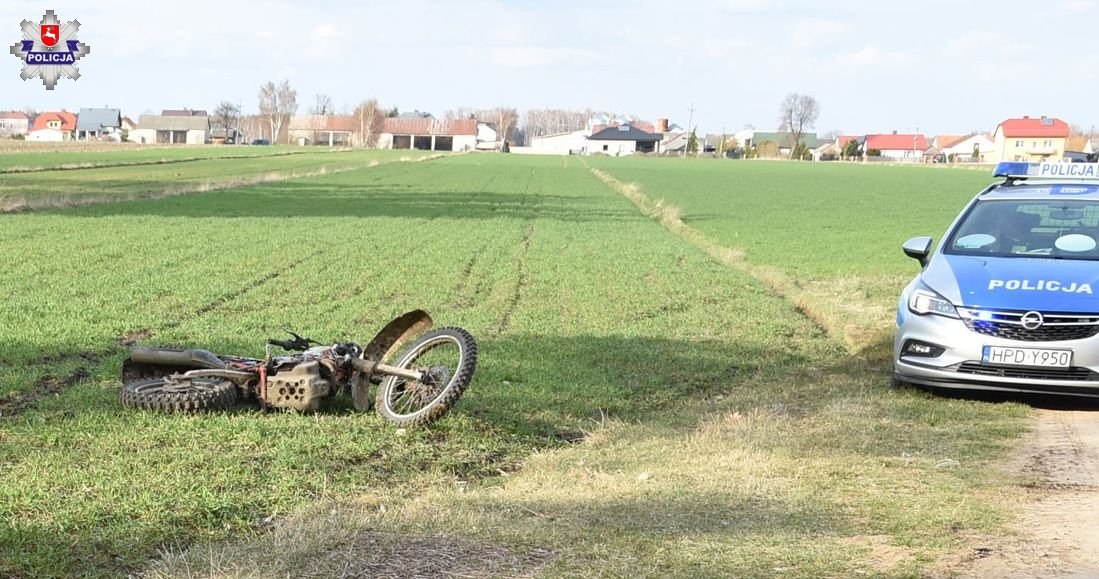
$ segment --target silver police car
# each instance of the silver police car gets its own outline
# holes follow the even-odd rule
[[[894,345],[894,382],[931,386],[1090,396],[1099,396],[1099,254],[1099,163],[1000,163],[994,176],[1005,178],[980,192],[961,212],[933,252],[931,237],[916,237],[903,244],[905,254],[919,261],[923,269],[903,291],[898,307]]]

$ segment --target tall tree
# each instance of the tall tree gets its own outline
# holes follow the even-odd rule
[[[325,94],[315,94],[315,103],[311,113],[315,115],[331,115],[335,114],[334,106],[331,97]]]
[[[354,110],[353,115],[359,125],[360,146],[367,147],[375,147],[384,122],[385,114],[379,106],[376,99],[371,98],[360,103]]]
[[[290,87],[288,80],[284,80],[278,85],[271,81],[261,86],[259,94],[259,105],[260,115],[265,121],[271,133],[271,142],[276,143],[280,138],[282,130],[288,123],[291,116],[296,112],[298,107],[296,90]]]
[[[230,138],[230,131],[233,129],[238,129],[240,110],[237,105],[229,101],[222,101],[214,111],[213,118],[213,128],[222,130],[227,143]]]
[[[790,93],[784,99],[780,108],[780,122],[779,131],[791,135],[790,143],[792,152],[798,149],[804,133],[813,128],[819,115],[819,105],[815,98],[809,95],[803,95],[795,93]]]

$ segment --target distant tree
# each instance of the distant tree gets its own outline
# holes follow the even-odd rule
[[[737,141],[735,137],[731,136],[724,136],[720,144],[720,153],[724,154],[725,152],[732,151],[736,150],[737,146]]]
[[[780,122],[779,131],[791,135],[792,152],[801,144],[804,133],[813,128],[819,115],[819,105],[814,97],[790,92],[783,101],[780,108]]]
[[[882,155],[881,150],[879,149],[874,148],[867,150],[867,156],[872,157],[881,157]]]
[[[400,113],[398,107],[394,106],[385,113],[386,118],[394,118],[399,117]]]
[[[265,121],[270,131],[272,143],[278,142],[283,129],[289,122],[290,117],[296,112],[298,107],[296,91],[290,87],[288,80],[284,80],[278,85],[270,81],[261,87],[259,94],[259,105],[260,115]]]
[[[377,143],[378,137],[381,132],[384,121],[384,114],[375,99],[371,98],[360,103],[355,109],[352,115],[359,124],[360,145],[366,147],[374,147]]]
[[[222,101],[214,110],[212,121],[213,128],[222,130],[227,142],[230,138],[230,130],[236,128],[239,123],[240,110],[237,105],[229,101]]]
[[[810,160],[812,157],[812,153],[808,146],[804,143],[799,143],[793,147],[790,154],[790,159],[803,160]]]
[[[844,146],[842,153],[844,157],[850,158],[854,158],[859,156],[859,142],[855,139],[850,139]]]
[[[695,131],[693,130],[689,133],[686,149],[687,154],[696,154],[699,150],[699,140]]]
[[[777,158],[780,154],[780,149],[777,143],[770,141],[765,141],[760,143],[754,147],[754,156],[761,158]]]
[[[980,161],[981,155],[979,143],[975,142],[973,145],[972,156],[972,161],[976,162]]]
[[[575,131],[585,129],[592,120],[600,117],[615,118],[616,114],[588,109],[576,111],[561,109],[530,109],[523,114],[522,130],[527,139],[548,135]]]
[[[311,114],[318,115],[333,115],[335,112],[333,103],[331,97],[325,94],[315,94],[315,103],[313,109],[311,110]]]

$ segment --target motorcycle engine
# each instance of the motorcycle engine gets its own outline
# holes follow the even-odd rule
[[[320,363],[314,360],[301,363],[287,371],[281,371],[276,374],[268,376],[265,400],[268,405],[279,408],[290,408],[302,411],[313,411],[318,408],[322,399],[330,395],[331,391],[331,383],[322,377],[320,371]]]

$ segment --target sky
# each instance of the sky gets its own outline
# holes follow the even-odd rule
[[[63,21],[80,20],[80,38],[92,51],[77,63],[82,76],[75,81],[64,78],[49,92],[38,79],[21,80],[21,61],[6,50],[0,55],[0,109],[50,109],[112,106],[133,118],[167,108],[213,109],[223,100],[241,104],[246,113],[256,111],[260,84],[286,79],[298,92],[299,112],[309,112],[317,94],[329,95],[338,109],[351,110],[357,102],[374,96],[385,106],[441,114],[460,107],[560,108],[606,110],[650,120],[664,116],[685,127],[690,120],[702,132],[734,132],[749,125],[761,130],[777,129],[781,101],[789,93],[809,94],[820,103],[816,131],[860,134],[897,131],[947,135],[992,130],[1005,118],[1025,115],[1058,117],[1087,131],[1099,124],[1099,67],[1094,63],[1099,0],[1049,0],[1045,2],[953,0],[892,1],[710,0],[543,0],[433,0],[367,1],[99,0],[35,2],[0,1],[0,44],[11,46],[22,39],[21,20],[39,21],[48,7]]]

